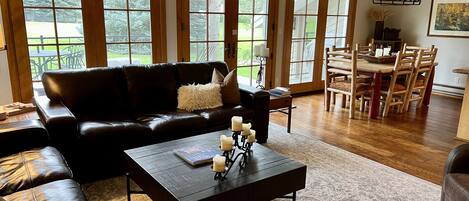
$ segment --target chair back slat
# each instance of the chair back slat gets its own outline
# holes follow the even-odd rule
[[[395,73],[399,73],[401,71],[405,71],[410,69],[414,69],[415,67],[416,55],[417,57],[415,50],[414,53],[404,53],[400,51],[397,54],[396,60],[394,68]]]
[[[331,49],[332,52],[339,52],[341,51],[345,53],[350,53],[352,49],[348,43],[345,47],[336,47],[336,45],[333,45]]]
[[[364,46],[357,43],[355,46],[355,50],[356,50],[358,54],[364,55],[368,55],[372,53],[374,48],[374,44],[372,43],[367,44],[369,45],[364,45]]]

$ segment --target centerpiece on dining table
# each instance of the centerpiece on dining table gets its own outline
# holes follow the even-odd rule
[[[396,60],[396,53],[392,53],[391,51],[391,47],[388,47],[384,48],[377,48],[373,51],[372,51],[368,54],[364,54],[360,55],[362,58],[371,63],[385,64],[394,63]]]
[[[220,181],[224,180],[231,169],[238,159],[240,159],[239,163],[240,168],[244,168],[248,165],[249,157],[253,154],[252,146],[256,140],[256,131],[251,129],[251,123],[243,123],[242,117],[238,116],[233,116],[232,119],[231,132],[232,130],[232,136],[220,135],[220,148],[223,153],[221,155],[217,155],[213,158],[213,162],[212,169],[215,173],[214,179]]]

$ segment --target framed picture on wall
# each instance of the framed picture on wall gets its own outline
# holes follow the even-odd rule
[[[428,36],[455,37],[469,37],[469,0],[432,0],[430,19],[428,30]]]

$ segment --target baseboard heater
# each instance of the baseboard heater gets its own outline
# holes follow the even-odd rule
[[[449,96],[462,97],[464,96],[464,92],[465,88],[463,87],[454,86],[442,84],[434,83],[434,87],[432,92],[436,94],[448,95]],[[443,88],[441,89],[437,89],[439,88]],[[437,88],[435,88],[436,86]]]

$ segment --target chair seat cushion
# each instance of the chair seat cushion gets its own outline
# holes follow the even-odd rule
[[[400,83],[395,83],[394,88],[393,92],[394,90],[394,92],[405,91],[407,90],[405,85]],[[383,83],[381,89],[381,90],[386,91],[388,91],[389,87],[389,83]]]
[[[151,132],[150,128],[145,125],[139,123],[134,121],[128,120],[123,120],[119,121],[87,121],[78,123],[79,128],[80,138],[85,141],[90,141],[98,143],[104,143],[102,145],[111,145],[115,147],[117,146],[123,148],[133,147],[136,143],[137,146],[141,142],[149,140],[151,136]]]
[[[138,118],[139,121],[150,128],[153,134],[161,135],[163,134],[174,135],[178,135],[178,133],[182,133],[189,132],[196,130],[200,130],[206,128],[207,120],[198,114],[181,111],[176,111],[174,112],[167,112],[159,114],[148,115]]]
[[[469,200],[469,174],[460,174],[452,173],[454,174],[449,174],[445,176],[443,190],[446,197],[449,198],[447,201],[464,201]]]
[[[213,126],[230,125],[232,116],[242,116],[244,120],[245,119],[252,119],[254,116],[254,111],[251,110],[244,107],[240,105],[226,105],[220,108],[203,110],[195,111],[195,113],[197,113],[208,121],[208,126]]]
[[[0,195],[7,195],[19,191],[35,187],[53,181],[72,178],[72,174],[66,162],[61,154],[54,147],[45,147],[43,148],[35,149],[22,152],[1,158],[0,159]]]
[[[343,91],[351,91],[351,82],[350,80],[346,80],[344,81],[337,81],[331,82],[329,88],[331,88]],[[370,84],[366,83],[357,83],[357,92],[366,91],[370,89]]]
[[[79,185],[74,181],[70,179],[64,179],[66,180],[61,180],[48,183],[29,189],[13,193],[4,197],[5,201],[22,201],[26,200],[43,201],[87,201]]]
[[[373,78],[371,76],[365,75],[358,75],[357,78],[357,83],[369,83],[373,81]],[[338,77],[337,76],[336,81],[344,81],[344,77]],[[349,74],[346,79],[351,81],[351,77]]]

